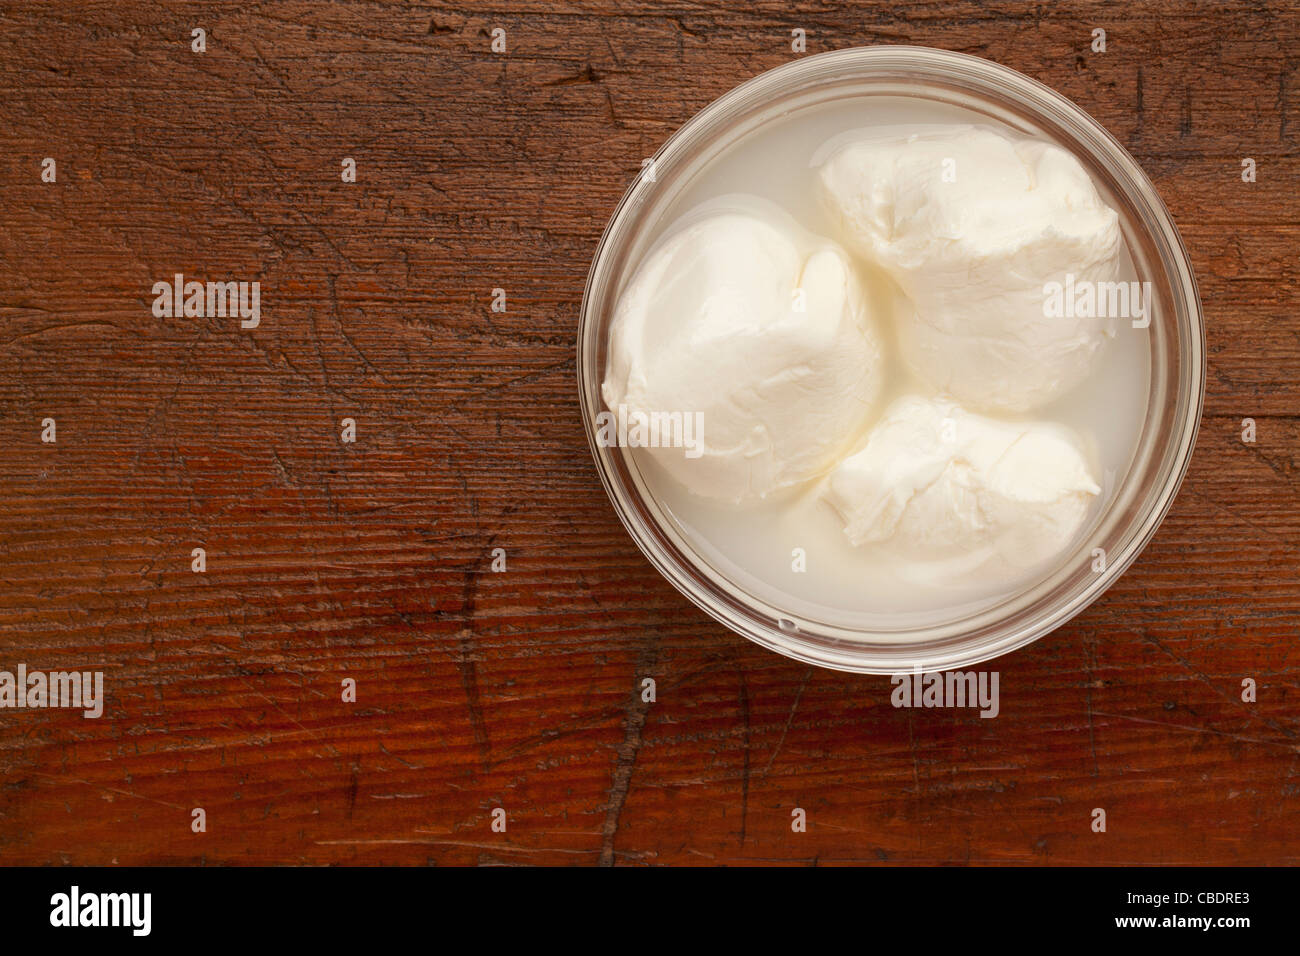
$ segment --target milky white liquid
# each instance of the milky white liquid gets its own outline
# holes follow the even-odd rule
[[[1010,597],[1054,569],[1041,566],[1019,580],[957,586],[931,580],[921,567],[879,555],[871,546],[853,547],[843,532],[843,521],[821,497],[823,478],[745,506],[732,506],[694,495],[668,476],[645,450],[624,449],[664,517],[704,565],[739,588],[794,617],[847,628],[915,627],[946,620]],[[702,202],[729,193],[751,193],[779,204],[812,232],[840,241],[819,193],[813,158],[822,159],[826,142],[856,128],[942,123],[983,125],[1021,139],[1024,135],[981,113],[923,98],[868,96],[808,108],[769,121],[714,158],[658,216],[659,237],[672,231],[675,220]],[[1095,357],[1090,377],[1079,387],[1022,417],[1027,420],[1056,421],[1073,428],[1084,441],[1093,472],[1102,488],[1078,537],[1053,563],[1091,559],[1086,537],[1120,485],[1132,461],[1147,405],[1150,368],[1150,329],[1132,329],[1130,318],[1115,319],[1116,334]],[[857,259],[886,350],[884,389],[870,421],[850,449],[856,450],[888,402],[907,391],[927,396],[934,392],[912,376],[897,356],[890,327],[891,280]],[[1126,250],[1119,281],[1138,278]],[[803,549],[807,571],[794,571],[794,549]],[[1119,208],[1098,181],[1098,192],[1115,208]]]

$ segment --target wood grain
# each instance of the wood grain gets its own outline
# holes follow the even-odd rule
[[[0,37],[0,667],[104,669],[110,697],[100,721],[64,711],[0,711],[0,863],[1285,863],[1300,862],[1300,575],[1296,448],[1300,430],[1300,203],[1300,18],[1293,4],[913,2],[791,9],[786,3],[506,3],[491,8],[370,2],[32,4],[2,0]],[[712,623],[656,574],[621,528],[598,483],[581,428],[574,377],[575,321],[591,254],[607,218],[644,158],[699,108],[745,79],[789,60],[791,28],[808,30],[808,53],[879,42],[930,45],[985,56],[1048,83],[1098,117],[1147,169],[1183,231],[1199,279],[1209,325],[1209,392],[1195,460],[1172,513],[1139,561],[1095,606],[1047,639],[1001,660],[1002,716],[892,709],[887,679],[813,670],[764,651]],[[150,287],[173,274],[261,280],[263,323],[251,332],[229,319],[154,319]],[[657,702],[646,706],[635,691],[644,675],[658,680]],[[358,442],[339,442],[341,418],[356,418]],[[1108,832],[1090,832],[1091,808],[1107,808]],[[1244,416],[1258,421],[1257,444],[1238,440]],[[190,572],[191,548],[207,549],[207,573]],[[1258,182],[1240,182],[1241,158],[1258,161]],[[1107,52],[1088,51],[1092,28],[1107,29]],[[1258,703],[1240,701],[1242,678],[1258,680]],[[57,444],[39,441],[43,418],[57,419]],[[340,181],[341,158],[356,158],[358,182]],[[807,810],[808,832],[791,833],[791,808]],[[507,550],[508,573],[489,573],[495,547]],[[492,28],[507,30],[507,53],[489,51]],[[190,51],[192,28],[207,29],[207,53]],[[357,704],[340,701],[343,678],[358,681]],[[489,310],[494,287],[507,289],[508,312]],[[45,156],[57,159],[57,183],[40,182]],[[507,833],[490,830],[493,808],[507,809]],[[206,809],[207,832],[190,831],[193,807]]]

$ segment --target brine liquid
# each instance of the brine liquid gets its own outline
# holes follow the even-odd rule
[[[626,451],[667,520],[705,566],[744,591],[799,618],[847,628],[885,628],[930,625],[1005,599],[1032,583],[1032,578],[957,586],[928,579],[923,567],[883,557],[871,546],[853,547],[843,533],[840,517],[820,497],[824,478],[743,507],[722,504],[694,495],[669,477],[643,449]],[[807,108],[769,120],[716,157],[665,207],[657,220],[659,235],[672,230],[674,221],[700,203],[730,193],[751,193],[779,204],[808,230],[840,241],[820,199],[813,162],[829,140],[857,128],[922,124],[985,125],[1019,138],[1025,135],[982,113],[930,99],[872,95]],[[1149,390],[1151,329],[1133,329],[1129,319],[1115,319],[1116,334],[1095,357],[1092,375],[1079,387],[1025,417],[1068,424],[1085,440],[1102,492],[1095,501],[1078,546],[1114,494],[1132,463],[1146,411]],[[876,411],[904,392],[932,393],[912,376],[893,352],[888,313],[877,311],[886,351],[886,381]],[[1121,281],[1139,278],[1126,252]],[[802,549],[806,570],[796,571],[795,549]],[[872,269],[859,261],[870,294]],[[1098,182],[1103,198],[1119,209]]]

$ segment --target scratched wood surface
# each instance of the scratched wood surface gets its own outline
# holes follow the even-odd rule
[[[109,700],[99,721],[65,711],[0,711],[0,863],[1031,863],[1294,863],[1300,860],[1300,528],[1296,452],[1300,428],[1300,201],[1300,19],[1292,4],[877,3],[854,8],[755,0],[743,4],[502,2],[485,14],[466,5],[373,3],[2,3],[0,29],[0,668],[103,669]],[[643,159],[699,108],[743,80],[791,59],[790,30],[806,29],[809,53],[876,42],[930,45],[986,56],[1052,85],[1096,116],[1146,167],[1180,226],[1200,281],[1208,323],[1209,389],[1197,454],[1173,511],[1139,561],[1097,604],[1049,638],[1001,660],[1002,715],[892,709],[888,680],[811,669],[762,650],[709,621],[655,573],[621,528],[597,480],[581,429],[574,378],[575,321],[590,257],[607,218]],[[262,324],[246,332],[232,319],[154,319],[151,285],[174,274],[262,282]],[[508,572],[489,572],[491,548],[506,549]],[[357,443],[340,443],[342,418],[357,420]],[[659,683],[653,705],[636,693],[643,676]],[[207,573],[191,572],[192,548],[207,549]],[[792,808],[807,810],[807,833],[791,833]],[[1258,182],[1241,182],[1242,158],[1257,160]],[[1258,681],[1258,702],[1240,700],[1243,677]],[[494,287],[507,289],[508,312],[490,311]],[[1105,54],[1088,50],[1095,27],[1108,31]],[[1107,809],[1107,833],[1090,831],[1094,807]],[[342,158],[357,161],[357,183],[341,182]],[[1257,443],[1239,440],[1245,416],[1257,421]],[[40,441],[44,418],[57,420],[57,443]],[[57,182],[41,182],[43,158],[56,159]],[[495,27],[506,30],[507,53],[490,52]],[[507,809],[506,833],[490,829],[495,807]],[[347,677],[358,681],[357,703],[340,700]],[[192,809],[205,809],[207,832],[192,832]],[[195,27],[206,29],[206,53],[190,49]]]

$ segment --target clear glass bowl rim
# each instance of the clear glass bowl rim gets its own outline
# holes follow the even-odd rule
[[[955,669],[981,663],[1024,646],[1055,630],[1087,607],[1124,573],[1151,539],[1171,505],[1189,465],[1201,417],[1206,377],[1204,318],[1193,272],[1184,244],[1163,201],[1138,163],[1108,131],[1079,107],[1050,88],[1008,67],[972,55],[914,46],[874,46],[843,49],[799,59],[759,74],[712,101],[672,134],[653,158],[658,165],[691,148],[718,121],[777,95],[846,76],[929,80],[952,84],[971,94],[982,92],[1012,99],[1023,109],[1067,129],[1113,175],[1159,254],[1159,265],[1170,285],[1176,329],[1173,345],[1178,351],[1175,412],[1158,468],[1158,487],[1148,496],[1137,518],[1123,529],[1121,549],[1107,555],[1107,566],[1084,586],[1039,600],[1029,611],[981,631],[976,639],[957,637],[921,646],[819,638],[720,592],[715,582],[666,548],[661,531],[637,508],[636,493],[621,480],[613,449],[596,442],[595,416],[600,411],[599,386],[603,371],[595,360],[603,331],[591,305],[611,279],[612,249],[628,237],[642,197],[654,185],[639,175],[623,196],[595,249],[581,306],[577,342],[577,376],[584,427],[600,478],[620,519],[645,556],[676,588],[718,622],[770,650],[813,665],[851,672],[884,674]]]

